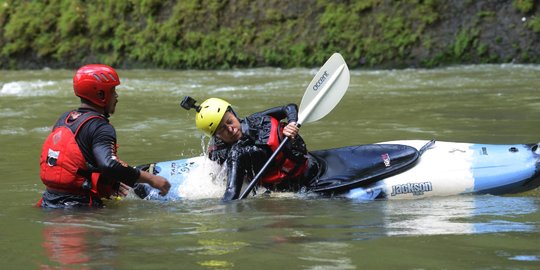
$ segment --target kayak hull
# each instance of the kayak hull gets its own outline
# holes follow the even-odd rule
[[[384,179],[370,185],[350,190],[346,196],[352,199],[395,199],[418,198],[437,196],[446,196],[466,194],[489,194],[498,195],[524,192],[540,186],[540,161],[538,145],[530,144],[503,145],[444,142],[437,142],[421,156],[416,166],[405,172]],[[393,141],[388,143],[408,145],[419,149],[427,141]]]
[[[392,199],[412,199],[439,196],[449,196],[465,194],[489,194],[498,195],[524,192],[540,186],[540,150],[536,144],[520,144],[508,145],[463,143],[438,141],[432,144],[426,140],[405,140],[386,142],[370,145],[356,146],[325,150],[313,151],[314,156],[327,160],[339,160],[338,156],[346,150],[350,154],[342,164],[366,163],[374,169],[358,166],[357,173],[351,173],[351,166],[338,166],[339,162],[329,162],[329,167],[323,177],[324,181],[331,182],[333,186],[315,185],[310,187],[310,191],[332,196],[343,196],[355,200]],[[139,197],[154,200],[177,200],[190,198],[189,187],[190,178],[202,179],[210,177],[214,181],[222,182],[224,178],[218,165],[203,157],[161,162],[137,166],[166,178],[171,182],[172,188],[167,196],[160,196],[158,191],[146,185],[138,185],[135,190]],[[380,149],[367,155],[367,150],[350,151],[350,149]],[[401,154],[396,149],[403,149],[407,154]],[[415,149],[418,153],[411,153],[409,148]],[[385,166],[397,168],[389,170]]]

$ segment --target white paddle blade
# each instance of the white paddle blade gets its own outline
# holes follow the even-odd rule
[[[348,88],[350,79],[350,73],[345,61],[340,53],[334,53],[321,68],[308,86],[300,104],[299,113],[299,124],[317,121],[327,115],[339,102],[344,95]]]

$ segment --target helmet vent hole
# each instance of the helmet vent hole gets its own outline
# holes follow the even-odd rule
[[[101,82],[101,80],[99,76],[95,74],[93,74],[93,77],[99,82]]]
[[[103,81],[107,82],[108,80],[108,78],[102,73],[100,74],[102,79],[103,79]]]
[[[116,81],[116,80],[113,75],[109,73],[110,74],[108,74],[110,78],[112,81]]]

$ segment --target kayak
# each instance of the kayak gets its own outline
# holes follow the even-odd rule
[[[447,196],[467,194],[486,194],[499,195],[519,193],[534,189],[540,185],[540,153],[539,144],[526,144],[504,145],[445,142],[436,142],[420,157],[417,164],[406,172],[387,177],[382,180],[362,187],[354,188],[347,192],[346,197],[354,199],[374,199],[378,198],[393,199],[418,198],[437,196]],[[391,143],[408,145],[419,149],[426,141],[395,141]]]
[[[319,194],[323,196],[337,196],[357,200],[394,199],[407,199],[468,194],[485,194],[500,195],[524,192],[540,186],[540,144],[483,144],[420,140],[402,140],[313,151],[309,153],[319,166],[319,173],[310,183],[304,192]],[[171,191],[165,196],[160,196],[158,191],[145,184],[137,184],[133,192],[140,198],[165,201],[188,199],[193,198],[192,194],[213,189],[214,193],[208,197],[220,196],[224,193],[225,170],[204,156],[146,164],[136,167],[164,177],[171,183]],[[211,183],[212,188],[202,183]]]

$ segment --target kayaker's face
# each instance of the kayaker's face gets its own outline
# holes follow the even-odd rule
[[[118,102],[118,95],[116,92],[116,88],[113,88],[112,91],[111,95],[111,99],[107,105],[107,111],[111,114],[113,114],[116,109],[116,105]]]
[[[216,128],[215,136],[219,138],[228,144],[232,144],[238,141],[242,136],[242,134],[240,122],[236,116],[231,112],[227,111],[224,115],[217,129]]]
[[[115,111],[116,105],[118,102],[118,95],[115,89],[113,87],[110,100],[108,102],[105,107],[106,112],[110,113],[108,114],[113,114]]]

